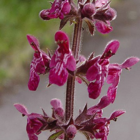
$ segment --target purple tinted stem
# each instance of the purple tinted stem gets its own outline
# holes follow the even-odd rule
[[[74,99],[75,83],[75,77],[73,76],[69,75],[67,83],[66,92],[66,100],[65,115],[65,120],[68,121],[70,117],[73,117],[74,103]],[[75,25],[74,29],[73,38],[72,51],[75,58],[77,60],[78,58],[80,46],[82,26],[82,21],[81,19],[77,19],[77,23]],[[69,138],[65,137],[65,140],[69,140]]]

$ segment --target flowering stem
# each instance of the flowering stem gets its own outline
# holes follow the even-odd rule
[[[68,121],[70,117],[74,116],[73,115],[74,105],[74,99],[75,83],[75,76],[73,76],[69,75],[67,83],[66,94],[66,101],[65,116],[65,121]],[[75,24],[73,36],[73,41],[72,48],[73,54],[76,60],[78,59],[79,50],[80,46],[81,31],[82,29],[82,21],[79,17],[79,19],[77,19],[77,23]],[[67,140],[69,139],[65,137],[65,140]]]

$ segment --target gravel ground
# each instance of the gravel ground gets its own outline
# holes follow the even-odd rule
[[[52,86],[46,89],[47,82],[47,77],[41,77],[41,82],[36,92],[29,91],[26,85],[15,85],[12,90],[2,95],[1,98],[2,101],[0,109],[0,140],[9,140],[7,139],[16,140],[28,140],[28,138],[25,130],[26,126],[26,118],[21,117],[21,114],[17,112],[13,105],[15,103],[20,103],[24,104],[28,108],[30,112],[34,112],[41,113],[41,107],[49,114],[51,114],[51,107],[49,101],[53,98],[60,98],[64,103],[65,95],[65,86],[63,87]],[[87,56],[90,52],[94,51],[96,55],[102,53],[104,48],[108,41],[114,39],[118,39],[121,45],[116,55],[111,58],[111,62],[122,63],[127,57],[132,56],[136,56],[140,57],[140,32],[139,28],[140,22],[140,10],[139,8],[140,4],[140,0],[124,0],[117,6],[118,16],[116,20],[112,22],[112,26],[114,27],[114,31],[106,36],[101,36],[96,32],[95,38],[88,35],[82,37],[87,41],[82,44],[83,48],[82,48],[81,52]],[[124,109],[127,113],[121,116],[116,122],[112,122],[110,128],[110,133],[107,140],[140,140],[139,133],[140,135],[140,123],[139,119],[140,113],[140,79],[140,64],[135,65],[131,71],[124,70],[121,76],[121,80],[119,85],[117,97],[114,103],[104,110],[104,116],[108,117],[113,110],[120,109]],[[75,115],[77,115],[80,108],[82,108],[87,101],[89,107],[95,104],[98,101],[93,101],[92,99],[88,99],[88,95],[85,84],[81,85],[77,84],[76,89],[75,111]],[[45,132],[39,136],[39,140],[45,140],[50,134]],[[75,140],[82,139],[86,139],[80,134],[75,137]],[[102,95],[106,94],[107,88],[106,85],[102,91]]]

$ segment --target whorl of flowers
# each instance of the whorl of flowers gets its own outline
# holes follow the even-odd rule
[[[80,43],[80,33],[76,32],[73,37],[77,37],[73,44],[72,51],[68,35],[61,30],[66,24],[68,21],[71,24],[75,24],[76,28],[79,24],[79,29],[82,30],[82,26],[79,23],[79,21],[85,21],[92,36],[96,30],[103,34],[106,34],[112,31],[113,29],[110,24],[112,20],[116,19],[117,13],[114,9],[110,7],[110,0],[91,0],[82,1],[84,0],[79,0],[77,5],[71,0],[55,0],[52,4],[50,9],[46,9],[41,11],[39,15],[44,20],[48,20],[58,18],[61,20],[59,30],[55,34],[54,40],[58,46],[53,55],[47,49],[47,53],[41,50],[39,42],[35,37],[31,35],[27,35],[27,39],[30,45],[34,51],[33,59],[30,65],[30,74],[29,78],[28,85],[29,90],[36,90],[39,85],[40,79],[40,74],[44,75],[48,74],[49,81],[48,86],[54,84],[58,86],[63,86],[68,81],[69,77],[73,77],[69,83],[72,85],[76,80],[80,85],[83,81],[87,86],[87,90],[89,98],[94,99],[100,98],[98,104],[94,105],[89,108],[85,105],[84,109],[79,111],[79,115],[75,118],[70,114],[68,119],[66,119],[67,111],[67,108],[64,112],[63,106],[60,100],[55,98],[50,101],[52,108],[52,115],[48,115],[43,109],[43,115],[35,113],[28,113],[27,109],[24,105],[18,104],[14,104],[15,107],[22,115],[27,117],[27,126],[26,128],[29,140],[38,140],[38,135],[43,131],[49,130],[55,132],[50,136],[49,136],[48,140],[54,140],[57,138],[68,140],[72,140],[76,136],[77,132],[81,132],[87,140],[93,139],[97,139],[106,140],[109,133],[109,127],[111,121],[116,121],[119,116],[125,113],[125,111],[121,110],[114,111],[109,117],[103,117],[103,109],[108,106],[115,101],[116,96],[121,74],[123,69],[129,70],[134,65],[140,60],[138,57],[129,57],[121,64],[114,63],[110,63],[111,57],[116,54],[119,48],[120,44],[118,40],[113,40],[108,43],[105,48],[101,55],[95,56],[93,52],[87,59],[79,53],[76,45]],[[101,92],[103,86],[105,82],[110,85],[107,91],[103,97],[100,97]],[[67,90],[70,91],[68,96],[72,97],[73,95],[72,91],[75,87],[70,88],[67,84]],[[73,103],[74,97],[66,101],[66,105],[72,102]],[[75,54],[76,50],[78,53],[78,58]],[[78,31],[77,27],[74,31]],[[68,108],[70,109],[73,107],[69,106]]]

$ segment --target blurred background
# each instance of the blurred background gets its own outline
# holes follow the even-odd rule
[[[65,87],[58,87],[54,85],[46,89],[48,82],[47,76],[41,76],[41,81],[37,90],[34,92],[28,90],[27,86],[29,75],[30,64],[33,55],[33,51],[27,41],[26,36],[27,34],[31,34],[35,36],[39,39],[41,48],[45,51],[47,47],[53,52],[57,46],[54,43],[54,35],[59,26],[59,18],[45,22],[38,17],[40,10],[49,8],[51,4],[46,0],[23,0],[25,1],[17,0],[1,0],[0,3],[0,140],[5,140],[9,139],[16,140],[28,140],[26,132],[26,118],[21,117],[21,115],[13,106],[14,103],[21,103],[28,107],[29,112],[41,113],[41,108],[43,108],[50,116],[51,112],[50,100],[53,98],[60,98],[65,105]],[[112,5],[117,11],[118,15],[116,20],[111,23],[114,29],[109,35],[102,35],[96,31],[95,36],[90,36],[85,25],[84,27],[81,53],[87,57],[90,53],[94,51],[96,55],[101,54],[108,41],[114,39],[118,39],[120,42],[120,47],[116,55],[111,58],[111,63],[122,63],[127,57],[134,56],[140,57],[140,31],[139,27],[140,23],[140,0],[112,0]],[[118,89],[117,97],[114,103],[104,110],[104,116],[108,118],[112,111],[119,109],[124,109],[127,113],[121,116],[116,122],[112,122],[110,128],[110,133],[107,140],[133,140],[131,139],[139,140],[140,127],[140,123],[139,119],[140,113],[140,64],[136,64],[130,71],[124,70],[121,76],[121,80]],[[85,84],[76,84],[75,107],[75,115],[76,117],[80,108],[81,110],[87,101],[89,108],[98,102],[88,98],[87,90]],[[74,27],[68,25],[63,30],[67,32],[71,37],[73,28]],[[39,136],[39,140],[43,140],[48,138],[50,133],[44,132]],[[79,133],[75,138],[75,140],[82,139],[86,139]],[[107,85],[104,86],[101,96],[105,95],[107,90]]]

